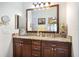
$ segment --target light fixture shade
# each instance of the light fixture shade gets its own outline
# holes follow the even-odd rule
[[[48,8],[49,5],[50,7],[51,3],[52,2],[34,2],[33,4],[35,8],[39,9],[40,8],[41,9]]]
[[[37,3],[38,2],[33,2],[34,7],[36,7]]]
[[[46,2],[45,6],[48,6],[48,2]]]

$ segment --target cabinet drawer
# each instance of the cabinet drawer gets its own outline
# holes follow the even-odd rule
[[[32,40],[32,45],[40,45],[41,43],[41,41],[37,40]]]
[[[40,50],[41,46],[36,45],[32,45],[32,50]]]
[[[66,47],[67,48],[71,46],[71,43],[67,42],[63,42],[53,41],[43,41],[42,44],[44,46],[49,46],[54,47],[59,46]]]
[[[61,42],[55,41],[51,44],[55,44],[57,46],[67,46],[67,47],[71,45],[71,43],[67,42]]]
[[[23,43],[26,44],[31,44],[31,40],[27,39],[29,40],[25,39],[23,39]]]
[[[41,55],[40,51],[32,51],[32,56],[35,57],[40,57]]]
[[[42,46],[44,47],[47,46],[45,47],[49,46],[47,47],[51,46],[51,42],[47,41],[42,41]]]

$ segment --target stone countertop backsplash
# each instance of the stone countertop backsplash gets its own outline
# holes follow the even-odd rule
[[[27,39],[40,40],[45,40],[50,41],[54,41],[67,42],[72,42],[72,37],[70,36],[66,37],[66,38],[58,36],[54,36],[52,35],[51,37],[45,36],[40,36],[32,35],[34,36],[30,35],[24,35],[24,36],[16,34],[11,35],[14,37],[12,38],[18,38]]]

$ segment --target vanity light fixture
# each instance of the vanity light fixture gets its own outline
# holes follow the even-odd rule
[[[38,9],[40,8],[40,9],[49,7],[51,4],[51,2],[33,2],[33,6]]]

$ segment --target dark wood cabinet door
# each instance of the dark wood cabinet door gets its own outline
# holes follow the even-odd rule
[[[50,57],[51,55],[51,47],[43,47],[42,50],[42,56],[45,57]]]
[[[53,53],[51,45],[51,42],[47,41],[42,41],[42,56],[45,57],[50,57],[54,55],[51,53]],[[51,56],[51,54],[52,54],[52,55]]]
[[[16,38],[13,38],[13,56],[16,57],[21,57],[22,55],[21,54],[22,48],[21,43],[22,43],[20,39]]]
[[[31,40],[21,39],[17,38],[19,39],[15,38],[14,37],[13,44],[13,56],[16,57],[27,57],[31,56]]]
[[[71,43],[67,42],[63,42],[53,41],[45,41],[35,40],[25,39],[21,39],[17,38],[19,39],[14,38],[13,41],[13,56],[18,57],[32,57],[30,56],[35,57],[42,57],[40,56],[45,57],[70,57],[71,55]]]
[[[72,53],[70,53],[68,48],[62,47],[56,47],[54,50],[54,56],[57,57],[70,57],[70,54]]]
[[[41,57],[41,41],[39,40],[32,40],[32,57]]]
[[[71,55],[71,43],[65,42],[57,42],[54,50],[54,56],[57,57],[70,57]]]
[[[31,55],[31,45],[23,44],[22,49],[22,56],[25,57],[30,57]]]
[[[22,56],[25,57],[30,57],[31,55],[31,41],[29,40],[25,40],[23,41],[22,50]]]
[[[22,55],[21,54],[22,48],[21,47],[21,43],[14,43],[14,51],[13,52],[15,57],[21,57]]]
[[[42,44],[42,56],[49,57],[70,57],[71,55],[71,43],[70,43],[66,42],[68,43],[64,42],[55,42],[57,41],[53,42],[55,41],[50,42],[46,41],[43,41]]]

